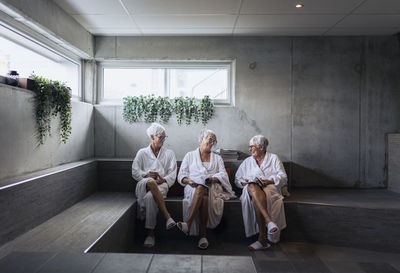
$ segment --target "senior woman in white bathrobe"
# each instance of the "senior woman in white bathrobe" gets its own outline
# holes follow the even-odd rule
[[[280,231],[286,227],[283,199],[281,192],[281,188],[287,183],[287,176],[282,163],[279,159],[277,155],[267,152],[268,141],[263,135],[258,135],[251,138],[249,148],[251,156],[245,159],[236,172],[236,177],[235,182],[238,187],[243,188],[242,194],[240,198],[242,205],[242,211],[246,236],[249,237],[259,233],[258,240],[247,247],[251,250],[262,250],[270,247],[267,241],[267,237],[270,242],[275,243],[279,242],[280,238]]]
[[[158,208],[160,208],[166,221],[166,228],[167,230],[175,226],[176,222],[172,219],[166,207],[164,200],[170,187],[175,183],[177,168],[175,155],[173,151],[163,147],[166,137],[165,128],[157,123],[153,123],[147,130],[147,134],[151,141],[150,145],[138,151],[132,165],[132,177],[137,181],[136,190],[136,195],[139,207],[138,214],[138,218],[145,219],[145,227],[147,230],[147,236],[144,242],[144,247],[151,247],[155,245],[155,236],[154,232],[158,212]]]
[[[184,187],[183,212],[183,218],[184,222],[179,222],[178,227],[187,235],[192,235],[196,236],[200,234],[200,239],[197,246],[201,249],[207,249],[209,245],[206,233],[206,228],[214,228],[220,223],[224,207],[224,200],[227,200],[235,196],[232,189],[222,158],[218,155],[212,152],[212,147],[218,142],[215,133],[211,130],[203,130],[199,136],[200,147],[193,151],[186,154],[182,162],[178,176],[178,182]]]

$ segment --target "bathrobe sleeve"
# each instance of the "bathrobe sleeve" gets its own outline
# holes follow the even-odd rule
[[[166,167],[166,174],[164,177],[168,185],[168,187],[171,187],[175,182],[177,174],[177,168],[176,159],[174,153],[170,150],[169,149],[167,158],[168,162],[164,162],[164,163]]]
[[[190,155],[188,152],[183,159],[181,164],[178,176],[178,183],[182,185],[183,186],[187,186],[182,181],[183,178],[188,177],[189,179],[189,175]]]
[[[245,177],[244,179],[245,174],[244,169],[245,169],[246,161],[243,161],[240,165],[236,173],[235,178],[235,183],[238,188],[243,188],[243,184],[242,186],[241,182],[245,182]]]
[[[217,168],[217,173],[211,176],[218,179],[225,190],[230,193],[233,194],[232,187],[230,183],[228,175],[225,168],[224,163],[221,156],[213,154],[216,156]]]
[[[139,150],[136,156],[133,161],[132,166],[132,176],[134,180],[138,181],[142,180],[147,173],[143,168],[144,165],[143,160],[145,160],[145,154],[143,150]]]
[[[287,175],[284,168],[283,163],[282,163],[277,155],[273,154],[272,157],[272,167],[273,169],[271,173],[274,173],[267,178],[270,179],[274,181],[275,186],[279,189],[286,185],[287,181]]]

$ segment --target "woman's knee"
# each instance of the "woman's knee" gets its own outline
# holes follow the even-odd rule
[[[148,188],[149,190],[157,188],[157,182],[154,180],[148,180],[146,183],[147,190]]]
[[[255,184],[249,184],[247,187],[247,191],[248,191],[250,195],[254,195],[257,192],[261,190],[259,186]]]
[[[202,196],[206,194],[207,192],[207,188],[201,185],[198,185],[196,188],[196,193]]]

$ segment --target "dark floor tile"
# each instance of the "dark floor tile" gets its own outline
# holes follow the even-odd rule
[[[13,252],[0,260],[0,273],[16,273],[37,272],[43,264],[56,254],[53,253],[43,252]]]
[[[315,246],[315,245],[307,243],[282,243],[281,246],[282,250],[286,255],[288,259],[293,260],[307,260],[314,259],[319,260],[318,255],[318,250]]]
[[[381,262],[383,257],[380,252],[368,250],[354,248],[342,247],[331,246],[325,245],[319,245],[317,251],[318,257],[323,261],[337,261],[360,262]]]
[[[359,263],[359,264],[363,270],[367,273],[399,273],[400,271],[396,270],[394,267],[387,263]]]
[[[151,254],[135,254],[113,253],[107,253],[105,256],[97,266],[93,273],[131,273],[136,272],[134,273],[146,272],[150,265],[153,255]]]
[[[177,273],[184,273],[188,272],[195,273],[201,273],[201,256],[197,255],[166,255],[156,254],[153,259],[151,263],[150,267],[148,271],[150,273],[168,273],[172,272]]]
[[[288,261],[288,258],[285,252],[277,245],[275,245],[268,249],[263,251],[252,251],[250,252],[253,258],[253,259],[257,259],[273,261]]]
[[[361,268],[359,264],[355,262],[343,261],[324,261],[325,265],[329,268],[332,273],[365,273],[365,271]]]
[[[317,259],[312,259],[308,260],[297,260],[291,261],[291,262],[295,269],[297,273],[332,273],[326,265],[321,261]]]
[[[234,256],[236,257],[228,256],[202,256],[202,273],[217,273],[221,272],[221,273],[225,272],[234,273],[257,273],[252,259],[251,257],[241,256]]]
[[[90,254],[66,253],[60,253],[50,260],[40,269],[39,273],[91,273],[96,266],[104,256],[105,254],[102,253]]]
[[[288,261],[273,261],[267,260],[269,261],[264,260],[260,261],[261,260],[255,260],[256,270],[257,268],[257,273],[296,273],[296,272],[292,264]]]
[[[400,271],[400,258],[398,261],[394,262],[390,262],[390,263],[396,270]]]

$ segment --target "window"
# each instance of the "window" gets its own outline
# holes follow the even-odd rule
[[[80,65],[79,63],[66,58],[55,52],[7,28],[0,25],[0,75],[6,75],[11,70],[16,70],[19,74],[19,78],[28,78],[32,73],[53,80],[57,80],[64,83],[71,88],[73,96],[79,97],[79,85]]]
[[[101,63],[99,71],[100,102],[116,102],[120,103],[122,98],[126,96],[132,96],[147,95],[166,96],[172,98],[182,96],[201,98],[207,95],[217,104],[233,105],[233,70],[234,62],[209,62],[200,61],[191,63],[184,62],[164,63],[160,62],[140,63],[124,62],[126,63],[112,62],[107,62]]]

